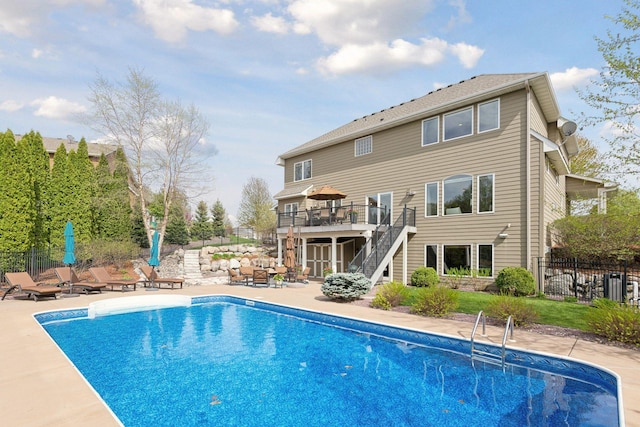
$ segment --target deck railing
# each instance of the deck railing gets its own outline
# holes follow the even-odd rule
[[[313,208],[305,210],[289,212],[278,212],[277,217],[277,227],[279,228],[292,226],[296,227],[344,225],[345,224],[378,224],[380,219],[384,220],[387,216],[387,208],[382,208],[371,206],[355,204],[350,204],[337,207]]]

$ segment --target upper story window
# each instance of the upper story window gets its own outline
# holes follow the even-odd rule
[[[304,161],[295,163],[294,168],[294,181],[299,181],[311,178],[311,160],[306,160]]]
[[[428,183],[425,186],[425,192],[426,196],[425,205],[425,216],[438,216],[438,182]]]
[[[433,144],[439,142],[439,117],[434,117],[422,121],[422,146]]]
[[[500,115],[499,113],[500,109],[500,105],[499,98],[495,100],[489,101],[478,105],[478,131],[479,133],[492,130],[499,128]]]
[[[444,141],[449,140],[473,134],[473,107],[469,107],[464,109],[444,115]]]
[[[289,214],[296,215],[298,211],[299,204],[297,203],[288,203],[284,205],[284,210],[285,214]]]
[[[457,175],[445,179],[443,183],[443,201],[444,215],[451,215],[472,213],[472,184],[473,180],[471,175]]]
[[[488,213],[494,211],[494,175],[492,174],[478,176],[478,184],[477,188],[478,196],[478,213]]]
[[[373,139],[371,135],[365,137],[359,138],[355,140],[355,156],[361,156],[367,154],[372,153],[372,139]]]

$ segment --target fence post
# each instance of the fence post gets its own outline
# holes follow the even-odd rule
[[[573,279],[574,295],[577,299],[578,296],[577,281],[577,266],[578,262],[577,257],[574,257],[573,268]]]

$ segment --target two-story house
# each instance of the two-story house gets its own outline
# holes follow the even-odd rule
[[[311,277],[321,277],[323,269],[330,267],[334,271],[364,271],[375,283],[384,277],[407,283],[413,270],[420,266],[433,266],[440,275],[477,272],[492,279],[505,266],[533,267],[535,258],[544,256],[553,244],[546,225],[566,214],[568,200],[578,194],[604,197],[606,185],[602,181],[571,175],[568,160],[577,154],[576,124],[562,117],[548,73],[537,73],[480,75],[433,91],[423,96],[359,118],[280,155],[276,163],[284,168],[284,188],[274,196],[278,203],[278,236],[280,253],[289,228],[293,228],[299,265],[311,267]],[[332,194],[316,194],[326,184],[340,191]]]

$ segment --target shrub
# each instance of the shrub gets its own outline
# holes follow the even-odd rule
[[[399,305],[407,299],[410,294],[410,291],[403,283],[394,281],[381,286],[371,303],[371,307],[378,308],[386,310],[390,310],[391,308]]]
[[[139,247],[131,241],[117,241],[102,239],[96,239],[88,243],[83,245],[83,249],[92,255],[92,264],[99,266],[103,266],[113,264],[119,269],[124,267],[127,262],[137,257],[139,253]]]
[[[445,277],[446,284],[452,289],[458,289],[462,283],[465,278],[469,278],[473,275],[470,269],[461,267],[462,268],[453,267],[447,269]]]
[[[618,341],[624,343],[640,346],[640,310],[636,307],[625,305],[619,305],[613,301],[613,306],[607,302],[611,300],[601,299],[593,304],[596,308],[588,312],[586,318],[589,331],[606,338],[611,341]]]
[[[321,289],[324,295],[332,299],[347,301],[358,299],[365,294],[371,289],[371,281],[361,273],[336,273],[326,277]]]
[[[504,320],[507,320],[511,315],[515,326],[522,326],[534,322],[538,319],[539,315],[535,308],[524,299],[508,295],[500,295],[489,302],[486,308],[486,312],[487,316]]]
[[[411,313],[427,316],[438,317],[444,316],[457,307],[458,303],[458,294],[454,290],[441,286],[430,287],[418,289],[415,295],[415,301],[411,308]]]
[[[530,295],[535,292],[535,280],[532,274],[526,269],[522,267],[504,267],[499,273],[495,281],[496,285],[501,293],[517,296]]]
[[[411,278],[411,285],[418,287],[429,287],[436,286],[439,282],[440,279],[435,269],[431,267],[426,267],[422,266],[424,267],[419,267],[412,273]]]

